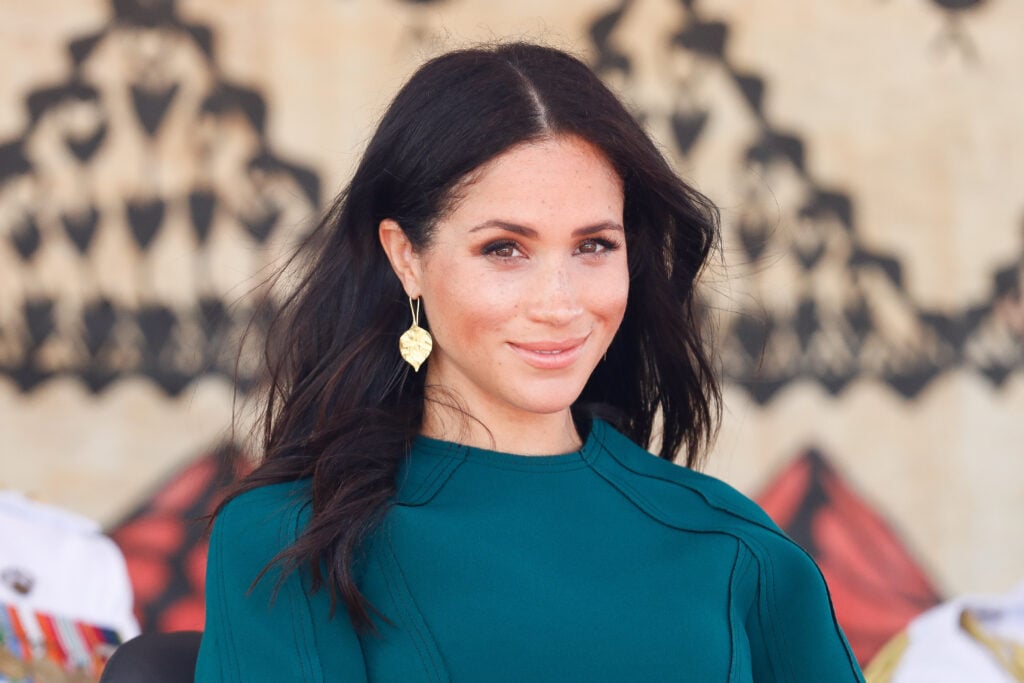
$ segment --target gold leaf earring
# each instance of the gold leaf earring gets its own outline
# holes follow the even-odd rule
[[[414,371],[418,372],[419,368],[429,355],[432,349],[432,338],[429,332],[419,326],[420,297],[416,299],[414,308],[412,296],[409,300],[413,321],[411,327],[402,334],[399,340],[399,350],[403,359],[413,367]]]

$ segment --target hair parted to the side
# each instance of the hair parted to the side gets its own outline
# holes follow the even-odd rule
[[[358,588],[352,569],[362,542],[380,521],[395,490],[395,474],[420,426],[423,414],[425,373],[414,373],[397,353],[397,340],[408,325],[408,300],[378,241],[378,224],[387,217],[398,222],[417,251],[430,247],[434,225],[445,213],[468,174],[515,145],[557,135],[576,135],[601,149],[623,180],[630,289],[624,320],[606,356],[593,373],[574,407],[575,414],[600,414],[640,445],[650,445],[657,413],[661,418],[660,458],[672,459],[684,448],[686,465],[696,468],[714,433],[720,408],[720,390],[708,356],[694,288],[697,275],[718,239],[718,214],[709,200],[680,180],[636,120],[583,62],[559,50],[516,42],[447,53],[425,63],[400,90],[383,117],[345,191],[335,201],[298,254],[303,272],[271,323],[266,342],[266,395],[261,397],[263,460],[227,499],[266,484],[312,479],[312,518],[299,540],[277,556],[287,572],[308,566],[314,591],[326,587],[335,606],[340,595],[357,630],[374,629],[372,606]]]

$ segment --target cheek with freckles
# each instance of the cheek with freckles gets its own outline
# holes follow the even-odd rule
[[[444,353],[470,357],[491,355],[493,360],[494,347],[499,344],[506,327],[518,314],[519,301],[516,289],[503,282],[487,278],[469,263],[452,258],[432,258],[426,264],[424,281],[424,300],[429,302],[429,317],[431,332],[439,349]]]

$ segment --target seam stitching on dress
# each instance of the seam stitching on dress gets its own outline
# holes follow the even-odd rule
[[[418,506],[427,503],[437,492],[441,485],[437,483],[439,479],[450,477],[465,460],[450,458],[445,454],[445,459],[440,461],[426,476],[426,480],[414,489],[413,493],[406,497],[398,496],[397,503],[408,506]],[[453,459],[457,462],[452,463]]]
[[[841,636],[842,631],[835,613],[835,607],[831,599],[831,592],[818,564],[811,555],[801,546],[784,533],[757,520],[736,512],[719,502],[716,496],[708,494],[688,484],[656,475],[639,471],[631,467],[615,456],[602,439],[601,445],[614,461],[628,471],[645,478],[661,481],[690,491],[704,499],[707,504],[723,513],[745,521],[769,532],[775,536],[791,544],[811,560],[825,588],[829,601],[830,614],[832,619],[833,631],[837,636]],[[844,646],[849,667],[853,671],[857,670],[854,655],[848,646]]]
[[[737,570],[740,563],[740,542],[736,541],[736,552],[730,574],[727,593],[727,619],[729,635],[729,646],[730,650],[728,680],[733,682],[736,666],[736,635],[733,620],[733,593],[734,583],[737,578]]]
[[[388,591],[396,608],[401,616],[403,621],[407,621],[405,609],[398,596],[392,581],[392,577],[389,577],[387,566],[382,566],[382,575]],[[410,632],[409,636],[420,660],[421,665],[425,668],[423,653],[415,633],[415,627],[410,624]],[[425,672],[429,674],[429,669]]]
[[[648,499],[627,483],[621,481],[617,484],[636,497],[638,501],[647,506],[653,511],[662,516],[662,523],[667,523],[664,519],[665,512],[659,506]],[[770,555],[763,546],[754,539],[742,533],[722,530],[718,532],[732,537],[748,545],[755,544],[762,549],[762,553],[766,562],[772,566]],[[785,639],[781,637],[769,620],[769,627],[775,640],[785,642]],[[768,609],[774,613],[773,601],[769,600],[767,603]],[[772,597],[777,594],[772,583],[771,590]],[[673,524],[668,524],[673,528],[681,528]],[[769,577],[765,575],[767,584]],[[762,621],[762,631],[764,631],[764,625]],[[768,662],[772,662],[770,656]],[[775,664],[772,663],[774,669]]]
[[[789,676],[781,680],[794,680],[786,658],[771,657],[771,653],[777,650],[788,652],[787,641],[782,632],[775,624],[781,623],[778,617],[777,607],[778,603],[778,593],[775,581],[775,567],[769,552],[756,538],[748,538],[744,540],[753,552],[754,545],[761,551],[754,554],[759,566],[759,576],[764,580],[765,600],[765,609],[767,620],[760,620],[763,634],[770,634],[774,642],[778,643],[778,649],[766,648],[766,654],[773,671],[774,680],[780,680],[780,675]]]
[[[716,496],[686,483],[658,475],[640,471],[632,467],[616,456],[602,439],[601,446],[611,457],[615,462],[628,471],[638,476],[663,482],[689,491],[699,496],[710,506],[724,513],[762,528],[792,543],[788,536],[756,519],[752,518],[733,510],[728,506],[720,502]],[[659,457],[648,453],[650,457],[655,458]]]
[[[287,603],[291,619],[292,646],[299,664],[300,669],[307,680],[311,680],[305,659],[302,653],[299,620],[296,610],[296,601],[289,599]],[[292,506],[286,515],[281,515],[278,532],[281,544],[287,543],[290,537],[289,529],[297,524],[297,510]],[[287,583],[282,585],[286,587]]]
[[[397,583],[399,577],[388,577],[388,569],[396,570],[400,574],[389,533],[385,532],[384,539],[386,546],[383,550],[386,556],[387,566],[382,567],[382,573],[396,606],[402,614],[410,632],[410,639],[413,643],[425,672],[429,676],[433,675],[434,680],[440,680],[435,669],[433,659],[424,651],[430,647],[411,611],[411,607],[402,595]]]
[[[408,603],[408,607],[414,619],[417,617],[422,624],[422,628],[430,639],[424,638],[425,644],[428,651],[427,655],[434,669],[437,680],[440,681],[447,677],[439,667],[440,663],[437,661],[440,656],[436,643],[436,638],[430,628],[428,623],[410,597]],[[400,563],[398,561],[391,538],[389,533],[387,541],[390,548],[392,565],[396,570],[403,585],[408,589],[408,582],[405,576]],[[421,625],[418,622],[417,627]],[[437,657],[433,656],[435,653]]]
[[[410,501],[413,502],[417,501],[424,491],[428,489],[433,482],[440,476],[440,471],[448,466],[444,461],[441,461],[431,469],[427,476],[413,492],[410,496]]]

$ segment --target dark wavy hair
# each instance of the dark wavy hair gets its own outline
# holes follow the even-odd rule
[[[630,288],[624,320],[607,353],[573,407],[574,415],[597,414],[610,419],[632,440],[649,448],[660,413],[660,457],[671,460],[684,448],[686,465],[697,467],[714,433],[720,410],[720,390],[705,347],[705,333],[695,294],[695,281],[719,235],[717,210],[709,200],[682,181],[626,108],[584,63],[560,50],[530,44],[517,43],[449,52],[424,64],[401,89],[385,113],[352,178],[296,256],[302,272],[270,324],[265,353],[267,377],[261,403],[263,461],[226,499],[259,486],[308,478],[312,486],[312,518],[298,540],[275,557],[289,572],[307,564],[312,574],[312,591],[327,586],[333,608],[341,596],[356,629],[374,629],[370,603],[358,588],[352,569],[362,542],[380,522],[396,490],[395,474],[419,429],[423,415],[425,373],[414,373],[397,353],[398,337],[409,325],[409,302],[378,241],[378,225],[386,217],[397,221],[417,251],[430,247],[434,227],[469,173],[515,145],[559,135],[576,135],[600,149],[623,180]]]

